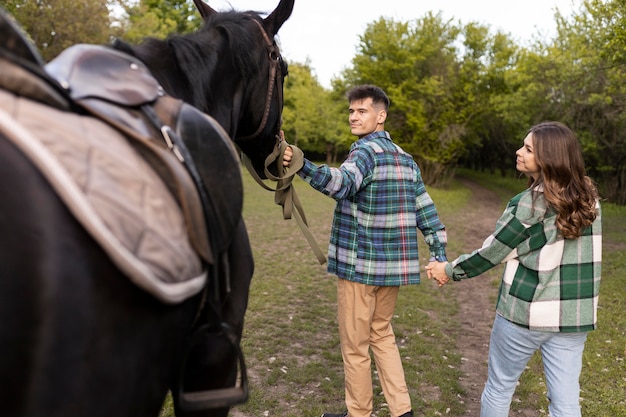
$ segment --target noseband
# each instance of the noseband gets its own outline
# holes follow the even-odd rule
[[[282,57],[276,44],[270,39],[265,30],[259,21],[255,19],[252,19],[254,23],[258,26],[265,40],[270,64],[268,86],[264,111],[262,119],[258,128],[253,134],[242,137],[236,137],[235,142],[252,140],[258,137],[265,128],[268,120],[274,87],[276,88],[280,105],[279,111],[282,118],[283,89],[282,82],[282,73],[281,69]],[[278,137],[278,132],[276,132],[276,136]]]

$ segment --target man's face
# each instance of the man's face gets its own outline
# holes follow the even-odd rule
[[[384,123],[386,116],[386,112],[382,106],[374,106],[373,102],[371,98],[367,98],[359,100],[355,100],[350,103],[349,110],[349,121],[352,134],[360,138],[361,138],[375,131],[382,131],[384,127]]]

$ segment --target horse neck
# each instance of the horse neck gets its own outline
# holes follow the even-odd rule
[[[167,93],[192,105],[215,119],[226,131],[231,138],[235,136],[239,117],[241,102],[237,95],[242,82],[241,78],[232,76],[239,73],[238,69],[229,66],[215,65],[219,59],[216,53],[209,55],[197,54],[203,57],[203,61],[198,62],[186,61],[184,65],[188,66],[185,72],[181,69],[181,64],[174,48],[165,41],[152,39],[140,45],[132,45],[119,41],[115,41],[114,48],[121,50],[134,56],[143,62]],[[201,78],[190,78],[189,74],[201,74]]]

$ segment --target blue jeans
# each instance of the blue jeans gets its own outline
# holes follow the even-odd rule
[[[579,398],[579,378],[582,366],[582,357],[587,333],[559,333],[535,331],[518,326],[508,321],[499,315],[496,315],[490,339],[488,366],[488,378],[481,399],[481,417],[508,417],[510,405],[517,383],[528,362],[536,350],[540,349],[548,388],[549,412],[551,417],[581,417]]]

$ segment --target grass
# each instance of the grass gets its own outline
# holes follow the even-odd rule
[[[324,266],[320,266],[295,220],[283,220],[280,208],[274,204],[272,194],[259,186],[244,172],[245,190],[244,213],[256,262],[242,344],[247,362],[251,386],[249,402],[232,408],[231,415],[237,417],[317,417],[323,412],[344,410],[342,364],[335,318],[336,300],[336,278],[328,275]],[[459,328],[455,313],[459,310],[452,292],[440,291],[428,281],[421,285],[403,287],[398,300],[394,325],[414,408],[420,416],[464,416],[463,391],[459,383],[461,358],[455,347],[454,335]],[[590,333],[584,357],[584,366],[581,380],[583,415],[595,417],[626,416],[626,333],[626,290],[624,274],[626,267],[626,208],[605,204],[603,210],[605,229],[603,280],[599,311],[599,329]],[[304,206],[311,230],[322,250],[326,252],[334,201],[313,190],[297,178],[294,186]],[[548,415],[540,359],[535,357],[522,377],[513,410],[534,405],[541,410],[537,415]],[[443,217],[463,216],[463,207],[471,203],[471,192],[457,182],[445,189],[428,189]],[[503,203],[525,187],[523,181],[475,173],[461,172],[501,195]],[[389,417],[379,383],[375,377],[374,417]],[[450,253],[457,253],[465,246],[460,242],[450,242]],[[174,415],[168,409],[167,400],[162,417]]]
[[[245,416],[318,416],[329,410],[343,410],[343,372],[335,317],[336,305],[336,278],[326,274],[326,267],[319,264],[294,220],[283,220],[278,206],[274,205],[272,195],[254,183],[245,175],[246,184],[244,212],[256,260],[256,264],[243,341],[252,379],[252,392],[249,402],[235,408],[233,414]],[[410,387],[416,408],[428,410],[424,415],[435,416],[450,409],[459,414],[462,407],[455,398],[462,392],[458,382],[460,357],[444,348],[448,328],[458,325],[452,319],[456,311],[454,304],[432,285],[408,287],[400,293],[394,324]],[[326,253],[334,202],[313,190],[297,178],[294,186],[304,206],[311,230],[322,249]],[[378,417],[389,416],[377,379],[374,408]],[[469,196],[450,193],[451,204],[459,203]]]

